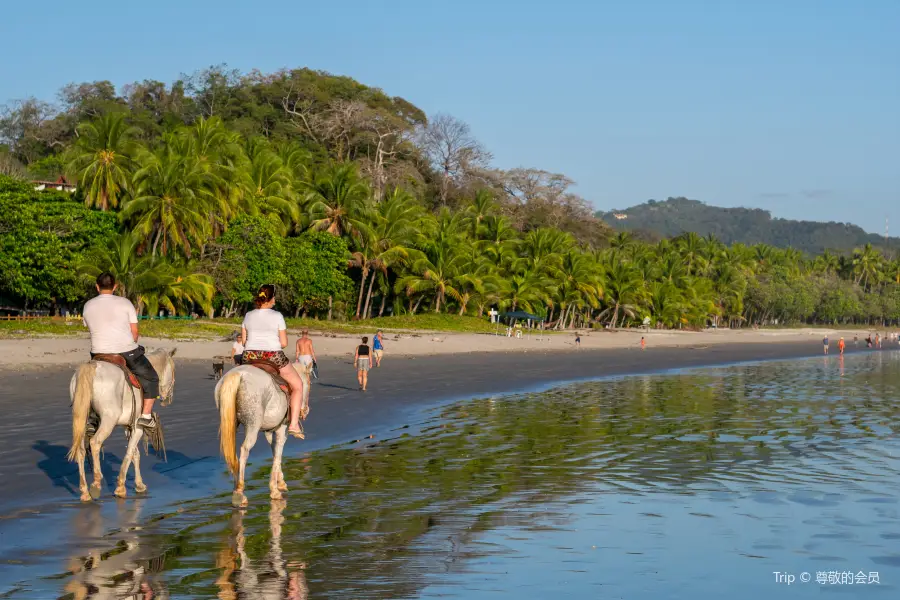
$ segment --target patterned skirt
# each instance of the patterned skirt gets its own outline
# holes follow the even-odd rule
[[[290,364],[289,360],[283,351],[267,351],[245,350],[242,356],[242,362],[245,364],[251,361],[258,360],[264,360],[272,362],[280,369]]]

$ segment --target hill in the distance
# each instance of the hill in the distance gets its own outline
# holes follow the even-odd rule
[[[686,232],[694,232],[702,236],[713,235],[726,244],[739,243],[750,245],[762,243],[781,248],[791,247],[812,255],[819,254],[827,249],[844,254],[868,243],[881,248],[885,247],[885,237],[868,233],[856,225],[831,222],[802,221],[773,218],[769,212],[761,209],[711,207],[699,201],[683,198],[670,198],[665,201],[651,201],[623,210],[596,213],[600,218],[617,230],[632,232],[643,239],[654,240],[673,237]],[[900,238],[888,238],[888,249],[896,251],[900,246]]]

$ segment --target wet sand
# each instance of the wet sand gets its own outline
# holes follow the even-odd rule
[[[414,421],[421,411],[445,402],[471,397],[531,390],[569,381],[714,365],[818,356],[821,360],[838,361],[840,356],[823,357],[817,342],[767,344],[724,344],[702,348],[668,348],[526,352],[522,353],[476,353],[414,358],[386,357],[382,367],[370,372],[369,392],[358,391],[351,359],[321,358],[319,368],[320,378],[312,384],[311,413],[305,424],[306,441],[290,440],[285,450],[288,457],[373,435],[377,439]],[[70,368],[46,368],[40,370],[0,371],[0,407],[5,418],[0,423],[0,476],[4,485],[0,503],[0,564],[12,565],[24,555],[33,556],[24,565],[36,567],[53,557],[42,552],[54,541],[61,552],[78,537],[72,522],[80,522],[76,467],[65,459],[71,433],[68,391]],[[214,382],[209,361],[179,360],[174,404],[159,411],[165,428],[168,463],[151,456],[142,458],[142,469],[149,492],[141,499],[142,519],[181,500],[229,494],[231,484],[218,453],[217,414],[212,396]],[[117,430],[105,447],[103,464],[106,488],[100,504],[117,505],[112,492],[124,445],[122,430]],[[251,468],[269,464],[269,450],[262,437],[251,455]],[[34,573],[14,568],[0,580],[0,588]],[[136,498],[129,480],[129,497]],[[871,350],[850,348],[849,352]]]
[[[508,354],[474,354],[404,358],[386,357],[381,368],[371,370],[368,392],[359,392],[351,359],[322,358],[319,364],[320,379],[312,382],[311,413],[305,425],[307,440],[291,440],[285,451],[292,455],[373,434],[384,427],[403,425],[410,411],[442,401],[523,390],[557,382],[746,361],[782,359],[822,354],[817,344],[778,344],[722,345],[706,348],[651,348],[647,350],[588,350],[564,352],[551,351]],[[0,371],[0,409],[5,417],[0,423],[0,474],[5,486],[0,502],[0,516],[18,507],[72,500],[77,497],[77,469],[65,460],[71,434],[68,385],[72,372],[67,368],[46,368],[39,371]],[[149,456],[142,463],[151,491],[165,486],[179,468],[206,460],[212,473],[224,470],[218,456],[217,415],[212,394],[214,384],[210,362],[180,360],[177,369],[175,402],[159,410],[165,431],[168,463]],[[116,467],[124,447],[123,430],[116,430],[106,446],[105,468]],[[265,457],[266,447],[260,444],[250,458],[254,463]],[[115,471],[104,472],[109,484]]]

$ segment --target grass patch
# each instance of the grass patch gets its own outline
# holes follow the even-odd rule
[[[430,313],[426,314],[383,317],[357,321],[327,321],[307,319],[286,319],[289,329],[298,329],[306,327],[313,331],[332,331],[354,333],[363,333],[367,332],[373,334],[379,329],[386,331],[425,331],[448,332],[483,333],[494,333],[496,325],[490,323],[487,318]]]
[[[330,321],[307,319],[285,319],[291,331],[306,327],[315,332],[329,332],[373,334],[379,329],[390,332],[403,331],[421,331],[475,333],[494,333],[498,327],[485,318],[430,313],[426,314],[375,318],[362,321]],[[142,320],[139,325],[141,336],[168,339],[217,339],[230,336],[240,328],[241,318],[186,321],[178,320]],[[87,330],[78,319],[63,320],[46,318],[15,321],[0,321],[0,338],[57,337],[77,337],[87,335]],[[505,331],[505,325],[500,325],[501,332]]]
[[[236,330],[236,326],[225,323],[217,323],[209,321],[188,321],[147,320],[139,322],[139,330],[142,337],[185,339],[216,339],[228,336]],[[46,318],[48,319],[33,319],[14,321],[0,321],[0,338],[11,339],[19,339],[33,337],[80,337],[89,334],[79,318],[67,320]]]

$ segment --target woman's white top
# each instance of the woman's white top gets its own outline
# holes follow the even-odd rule
[[[281,313],[271,309],[256,309],[247,313],[242,324],[247,333],[247,339],[244,346],[246,350],[254,351],[281,351],[282,347],[280,342],[279,331],[286,331],[286,323]]]

